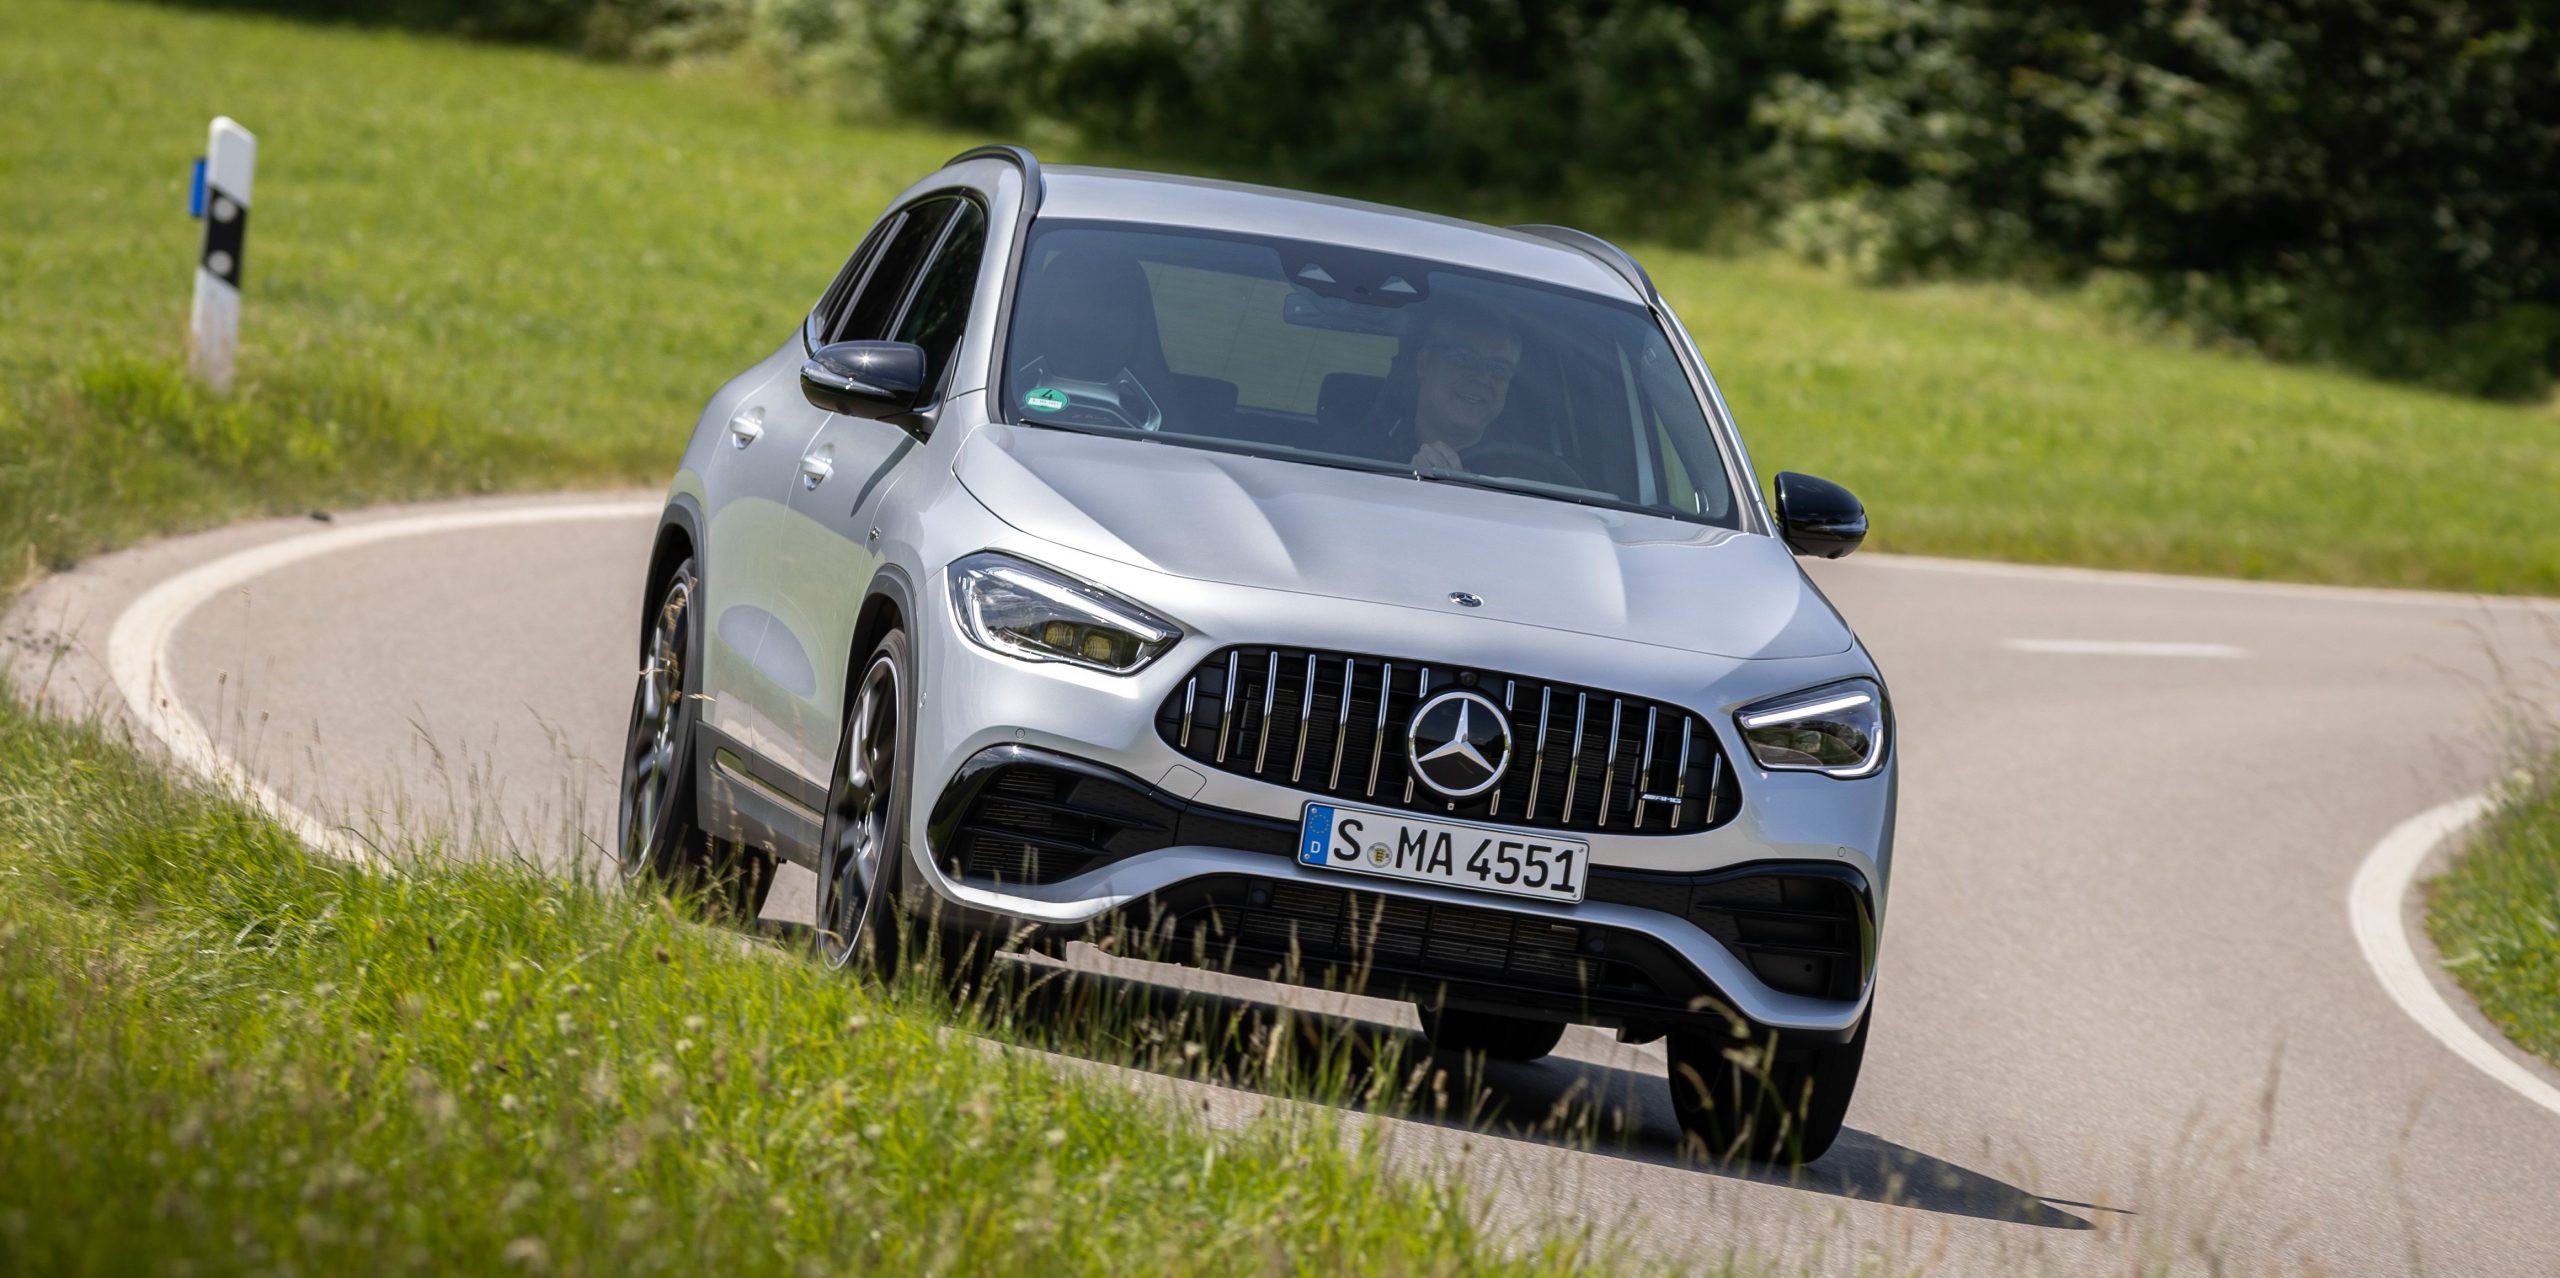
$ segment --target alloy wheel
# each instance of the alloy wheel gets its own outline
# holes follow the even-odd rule
[[[634,694],[634,706],[625,755],[619,869],[625,880],[662,867],[666,810],[685,762],[684,689],[692,579],[680,570],[658,610]]]
[[[865,670],[847,725],[840,766],[830,790],[820,916],[825,957],[832,967],[845,968],[867,942],[877,950],[887,938],[868,934],[879,912],[872,899],[881,889],[886,857],[895,840],[891,811],[899,769],[899,669],[893,654],[882,651]]]

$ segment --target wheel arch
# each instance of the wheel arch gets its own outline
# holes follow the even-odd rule
[[[678,566],[689,558],[695,561],[698,577],[703,559],[702,522],[698,507],[689,496],[679,495],[672,499],[662,514],[649,557],[638,636],[645,650],[654,609]]]
[[[904,571],[895,565],[884,565],[875,576],[870,590],[859,612],[845,658],[847,711],[860,675],[862,666],[885,633],[895,627],[906,626],[916,615],[914,587]],[[914,660],[915,647],[910,629],[910,662]],[[908,674],[911,681],[916,675],[911,669]]]

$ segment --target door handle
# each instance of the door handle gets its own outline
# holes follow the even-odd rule
[[[805,490],[814,490],[832,475],[832,461],[822,456],[808,456],[802,460],[800,470]]]
[[[734,416],[728,424],[734,448],[743,450],[760,438],[764,432],[761,410],[756,409]]]

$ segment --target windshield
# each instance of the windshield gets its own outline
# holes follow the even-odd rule
[[[1643,307],[1440,263],[1325,245],[1113,224],[1046,222],[1034,225],[1006,352],[1003,397],[1017,423],[1147,437],[1169,443],[1399,473],[1738,528],[1733,488],[1698,400],[1661,327]]]

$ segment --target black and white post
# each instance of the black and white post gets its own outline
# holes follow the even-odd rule
[[[232,386],[238,332],[241,281],[256,148],[255,136],[228,117],[216,117],[211,124],[206,156],[201,164],[195,209],[206,225],[195,281],[188,358],[190,372],[216,390],[227,392]]]

